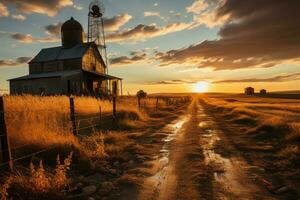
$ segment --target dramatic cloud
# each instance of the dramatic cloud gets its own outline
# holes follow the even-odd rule
[[[0,2],[0,17],[5,17],[9,16],[9,12],[7,8],[4,4]]]
[[[72,6],[73,4],[73,0],[25,0],[3,0],[4,4],[6,5],[11,4],[15,6],[18,12],[29,14],[34,13],[44,14],[50,16],[55,16],[58,12],[58,11],[67,6]]]
[[[60,35],[61,31],[61,28],[62,24],[60,21],[59,23],[53,24],[52,24],[45,26],[46,33],[50,35],[56,35],[56,36]]]
[[[206,41],[180,49],[173,50],[166,52],[160,52],[155,57],[160,60],[162,65],[176,64],[195,65],[199,67],[212,67],[218,70],[229,69],[235,69],[251,67],[271,67],[277,64],[290,61],[299,62],[300,56],[300,25],[300,1],[290,0],[278,0],[268,1],[252,0],[247,2],[236,0],[222,0],[215,12],[218,19],[225,17],[229,17],[227,23],[223,24],[219,32],[219,39],[210,41]]]
[[[29,34],[14,33],[10,35],[12,36],[11,37],[19,42],[24,43],[35,43],[33,42],[46,43],[57,42],[61,40],[59,38],[49,37],[40,38],[36,38]]]
[[[216,26],[220,26],[224,24],[228,19],[229,17],[228,15],[218,16],[217,10],[221,7],[224,0],[219,0],[209,1],[207,2],[203,0],[196,0],[192,5],[186,8],[187,13],[193,13],[193,27],[197,27],[201,25],[205,25],[210,28],[212,28]]]
[[[126,13],[118,15],[111,17],[113,18],[104,18],[104,27],[106,31],[115,31],[119,30],[119,28],[127,23],[132,17],[133,16],[131,16]]]
[[[19,14],[17,15],[11,15],[12,18],[18,20],[22,21],[26,20],[26,16]]]
[[[15,60],[15,61],[10,59],[4,60],[0,60],[0,67],[7,66],[17,66],[28,63],[31,59],[31,57],[20,57]]]
[[[290,74],[280,75],[268,78],[256,78],[242,79],[224,80],[216,81],[212,83],[236,83],[253,82],[281,82],[295,80],[300,80],[300,73],[292,73],[294,74]]]
[[[147,59],[147,55],[146,53],[138,52],[133,52],[132,51],[131,56],[132,57],[124,56],[117,57],[110,59],[110,64],[114,66],[121,65],[138,64],[136,63],[144,62],[142,63],[148,62]]]
[[[180,84],[193,84],[197,82],[198,81],[184,80],[170,80],[168,81],[160,81],[149,83],[147,84],[152,85],[165,85]]]
[[[190,27],[190,24],[182,23],[174,23],[168,25],[164,27],[159,27],[154,24],[150,25],[146,25],[140,24],[135,27],[131,29],[124,30],[120,32],[117,32],[106,35],[109,42],[128,41],[139,41],[152,38],[155,37],[164,35],[175,32],[181,31]]]

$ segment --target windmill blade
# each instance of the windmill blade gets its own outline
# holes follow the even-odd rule
[[[91,2],[89,6],[89,11],[90,15],[91,15],[96,18],[102,17],[104,15],[105,9],[104,5],[101,1],[97,0],[95,0]]]

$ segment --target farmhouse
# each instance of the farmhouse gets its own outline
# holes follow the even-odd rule
[[[244,89],[246,90],[243,92],[247,95],[253,95],[254,93],[254,88],[252,87],[248,87]]]
[[[267,94],[267,90],[265,89],[261,89],[260,92],[260,94]]]
[[[21,94],[26,93],[38,95],[70,95],[68,94],[81,95],[107,96],[113,93],[119,94],[122,93],[122,79],[108,74],[107,65],[100,53],[99,49],[95,42],[84,42],[83,37],[84,33],[81,24],[72,17],[61,26],[61,36],[62,46],[43,49],[29,62],[29,75],[24,76],[12,79],[10,79],[10,88],[11,94]],[[115,91],[112,91],[113,87]]]

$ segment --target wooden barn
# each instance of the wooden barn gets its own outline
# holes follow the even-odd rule
[[[83,37],[84,33],[81,24],[72,18],[62,25],[61,32],[62,46],[43,49],[29,62],[29,75],[24,76],[12,79],[10,79],[10,90],[11,94],[23,94],[25,93],[37,95],[67,95],[71,94],[78,95],[108,96],[112,94],[113,87],[118,95],[122,93],[122,79],[108,74],[107,71],[107,66],[97,46],[94,42],[83,42]]]

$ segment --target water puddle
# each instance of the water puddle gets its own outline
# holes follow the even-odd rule
[[[252,186],[247,178],[247,175],[243,170],[247,164],[239,158],[235,157],[231,157],[227,158],[216,152],[216,147],[218,142],[220,142],[219,131],[214,124],[214,121],[210,118],[204,113],[202,108],[198,109],[198,114],[200,121],[199,126],[202,130],[202,134],[201,141],[203,147],[203,151],[205,158],[205,163],[211,166],[214,170],[213,175],[215,183],[215,188],[219,188],[222,187],[222,189],[216,189],[222,192],[222,190],[230,193],[234,196],[241,197],[253,192]],[[220,197],[224,198],[228,195],[221,194]]]
[[[167,125],[163,128],[163,131],[169,133],[162,141],[165,142],[160,150],[160,154],[158,158],[159,159],[154,160],[153,163],[155,167],[154,168],[156,171],[154,175],[146,179],[144,186],[145,187],[141,194],[139,199],[144,199],[142,200],[151,199],[155,199],[159,196],[159,192],[161,188],[169,170],[170,170],[169,161],[170,150],[169,149],[171,142],[176,139],[180,130],[185,122],[189,119],[189,115],[186,115],[182,117]]]

